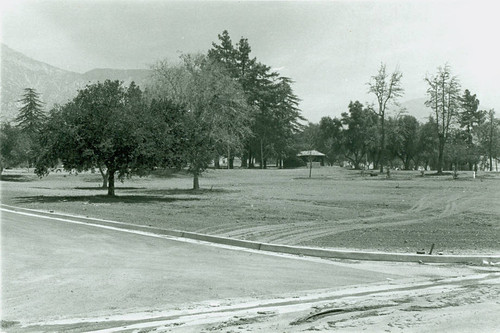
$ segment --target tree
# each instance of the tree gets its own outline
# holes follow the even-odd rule
[[[182,55],[180,64],[172,65],[166,60],[158,62],[153,68],[154,75],[151,85],[153,95],[168,98],[185,109],[182,119],[182,128],[185,138],[183,145],[183,154],[189,171],[193,176],[193,189],[199,189],[199,177],[213,159],[218,145],[222,144],[230,148],[240,145],[247,137],[249,121],[249,107],[246,102],[245,96],[238,82],[232,79],[224,68],[204,55]]]
[[[439,67],[436,75],[424,78],[428,85],[427,94],[429,99],[424,103],[433,110],[433,114],[435,118],[435,128],[438,138],[438,150],[437,173],[442,175],[443,167],[445,146],[449,136],[450,130],[450,126],[457,115],[458,110],[460,106],[460,85],[457,77],[452,75],[450,67],[447,64],[443,67]]]
[[[489,171],[493,171],[493,159],[498,159],[500,155],[500,120],[495,117],[495,113],[493,109],[488,111],[487,120],[480,128],[482,133],[481,138],[481,142],[482,150],[488,159]]]
[[[427,122],[419,127],[418,136],[418,150],[416,158],[417,160],[416,164],[426,169],[430,166],[432,168],[437,166],[436,154],[439,143],[436,131],[436,126],[434,118],[431,116]]]
[[[5,168],[15,167],[29,160],[29,156],[30,144],[29,139],[26,134],[22,133],[19,128],[13,126],[9,123],[2,123],[0,126],[0,168],[1,172]]]
[[[230,76],[240,83],[245,95],[248,105],[252,106],[251,119],[251,134],[248,138],[245,149],[245,156],[242,160],[243,164],[254,168],[253,162],[254,158],[260,159],[260,168],[265,168],[267,164],[267,158],[273,156],[281,161],[292,144],[292,137],[301,127],[299,120],[306,120],[301,117],[298,107],[299,99],[293,92],[291,79],[280,75],[267,66],[250,57],[251,48],[246,38],[241,38],[234,47],[229,34],[226,30],[218,36],[220,44],[212,43],[212,48],[208,52],[208,57],[226,68]]]
[[[332,165],[336,162],[340,161],[341,157],[343,153],[342,146],[342,123],[340,119],[327,117],[322,117],[319,123],[319,133],[318,138],[316,144],[319,151],[326,154],[326,158],[329,164]]]
[[[37,165],[36,173],[40,176],[46,175],[50,166],[60,159],[67,170],[75,169],[81,171],[103,166],[107,171],[109,196],[115,196],[115,178],[122,180],[136,172],[140,174],[155,166],[157,150],[150,150],[150,145],[157,138],[151,130],[153,120],[143,100],[141,90],[132,82],[129,87],[124,87],[120,81],[107,81],[88,85],[70,102],[65,105],[51,110],[50,118],[45,127],[42,138],[44,150],[39,159]]]
[[[453,177],[454,179],[458,178],[458,170],[461,169],[461,166],[466,164],[469,160],[467,154],[468,149],[467,142],[467,133],[457,128],[450,129],[449,139],[445,149],[445,153],[447,162],[451,164],[453,171]]]
[[[343,141],[345,156],[353,165],[355,169],[360,169],[361,163],[366,162],[368,158],[367,155],[371,146],[376,146],[377,135],[376,130],[377,116],[369,108],[365,108],[359,101],[353,102],[351,101],[349,105],[349,113],[342,113],[341,123],[346,127],[343,131]]]
[[[486,111],[478,110],[479,102],[475,94],[473,96],[467,88],[461,98],[461,107],[458,113],[458,122],[461,128],[466,131],[465,142],[467,146],[466,153],[468,157],[467,161],[469,165],[469,170],[472,170],[473,165],[477,165],[480,155],[479,148],[477,144],[479,140],[478,135],[479,135],[478,128],[484,122],[486,115]]]
[[[391,124],[388,136],[389,138],[388,149],[393,155],[402,161],[404,170],[409,170],[411,162],[414,161],[418,153],[418,139],[419,123],[417,119],[410,115],[404,115],[395,119],[389,118]]]
[[[39,94],[32,88],[25,88],[23,98],[18,101],[18,102],[22,103],[22,107],[20,108],[18,116],[15,119],[18,128],[19,128],[24,132],[33,135],[38,133],[46,117],[43,111],[42,107],[43,103],[41,102]]]
[[[374,94],[376,96],[378,107],[377,114],[379,118],[380,130],[380,134],[379,151],[377,161],[380,165],[380,173],[383,173],[385,146],[385,119],[387,107],[389,103],[394,102],[403,95],[404,91],[401,84],[402,73],[396,70],[390,75],[386,72],[386,64],[381,64],[377,75],[373,76],[368,84],[369,86],[369,92]]]
[[[40,95],[32,88],[25,88],[23,98],[18,101],[22,104],[18,115],[14,120],[17,124],[16,126],[23,135],[26,140],[27,145],[26,148],[26,158],[28,163],[28,167],[34,162],[39,150],[39,142],[38,137],[41,131],[41,129],[46,119],[46,116],[42,108],[43,104],[40,99]]]

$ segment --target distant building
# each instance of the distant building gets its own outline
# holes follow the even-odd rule
[[[301,159],[307,164],[311,161],[313,164],[313,166],[324,166],[324,163],[326,155],[318,151],[314,150],[310,150],[306,151],[302,151],[296,155]]]

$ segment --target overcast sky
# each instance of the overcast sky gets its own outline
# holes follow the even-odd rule
[[[6,45],[33,58],[67,70],[83,72],[96,68],[146,68],[158,59],[165,58],[176,59],[180,53],[206,52],[225,28],[235,43],[242,37],[248,38],[254,57],[294,80],[294,91],[302,100],[300,107],[305,117],[311,121],[318,122],[322,116],[336,116],[345,111],[350,100],[371,102],[375,99],[367,93],[366,83],[377,71],[382,61],[390,71],[399,68],[403,73],[403,84],[406,91],[403,101],[425,96],[425,75],[436,73],[437,67],[449,63],[462,85],[478,95],[482,105],[500,109],[500,48],[499,44],[500,22],[497,1],[327,1],[300,2],[282,1],[276,2],[236,1],[99,1],[80,0],[73,1],[2,1],[1,39]]]

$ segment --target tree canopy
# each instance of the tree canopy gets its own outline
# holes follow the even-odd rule
[[[129,87],[124,87],[120,81],[107,81],[88,85],[70,102],[63,106],[53,109],[50,114],[50,119],[44,129],[43,144],[44,152],[39,159],[36,171],[38,175],[48,174],[48,169],[59,158],[62,162],[65,169],[87,170],[103,166],[107,169],[108,181],[108,195],[115,195],[114,185],[116,176],[121,179],[134,173],[140,173],[145,169],[155,166],[157,150],[150,148],[155,139],[155,133],[152,129],[155,122],[149,114],[149,110],[144,103],[141,90],[132,82]]]
[[[186,55],[181,56],[182,63],[171,64],[166,60],[158,62],[153,68],[154,73],[151,88],[152,96],[168,98],[184,108],[181,124],[184,137],[183,148],[185,160],[188,166],[188,170],[193,174],[193,189],[199,189],[199,176],[214,158],[215,153],[220,145],[230,148],[240,147],[249,134],[250,119],[249,114],[251,107],[247,104],[246,99],[240,84],[229,75],[225,67],[205,56],[200,54]]]

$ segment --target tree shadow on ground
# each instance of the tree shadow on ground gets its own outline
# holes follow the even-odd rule
[[[90,204],[102,204],[109,203],[107,204],[118,203],[136,204],[145,203],[168,203],[178,201],[197,201],[202,199],[196,198],[169,198],[156,196],[138,195],[112,196],[102,195],[97,195],[93,196],[29,196],[17,197],[13,200],[18,204],[37,203],[48,203],[71,202],[80,202]]]
[[[1,181],[10,182],[30,182],[35,180],[35,177],[31,176],[23,175],[1,175],[0,178]]]
[[[202,189],[196,189],[198,190],[190,189],[154,189],[143,191],[143,192],[148,194],[163,195],[200,195],[214,193],[214,194],[221,193],[231,193],[236,192],[238,191],[217,188],[217,189],[208,188],[204,188]]]
[[[103,188],[102,186],[95,186],[93,187],[76,187],[73,189],[80,190],[100,190],[107,191],[107,188]],[[146,189],[146,187],[115,187],[115,191],[128,190],[139,190]]]

